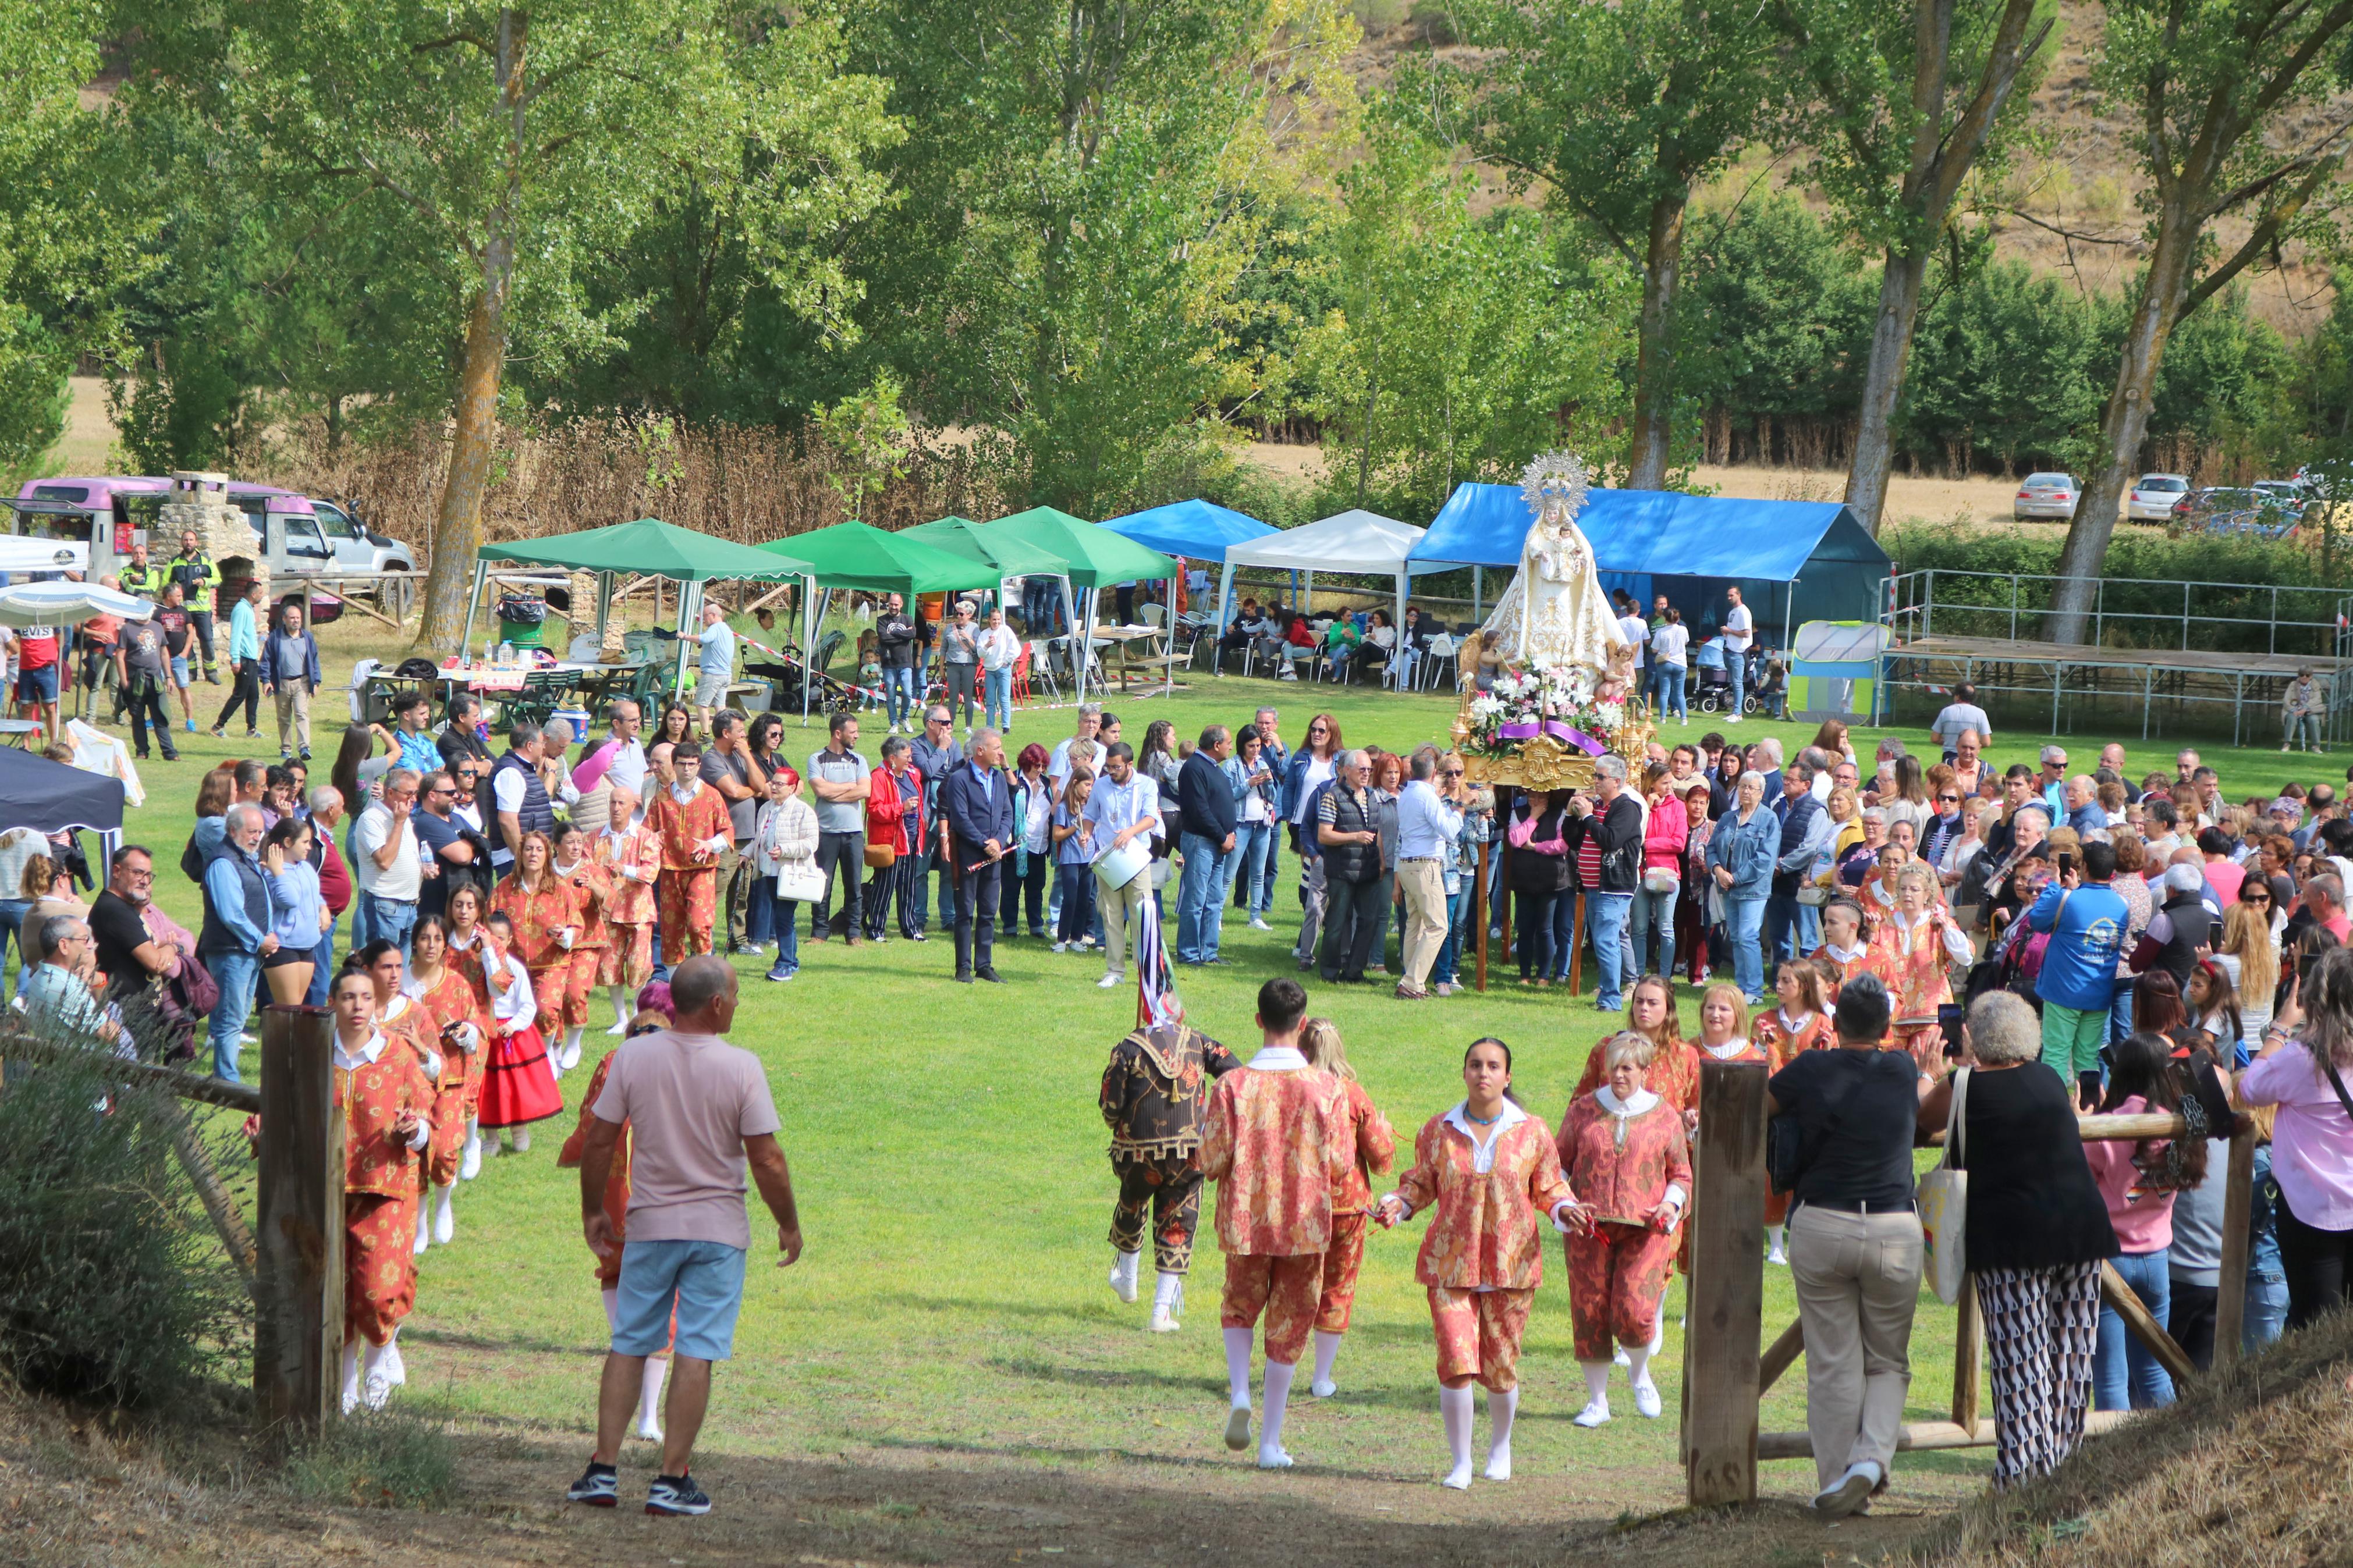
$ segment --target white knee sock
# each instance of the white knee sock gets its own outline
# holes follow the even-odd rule
[[[1156,1276],[1154,1303],[1155,1310],[1165,1308],[1175,1313],[1182,1310],[1184,1275],[1161,1270]]]
[[[659,1420],[663,1387],[670,1359],[667,1354],[647,1357],[644,1366],[637,1423],[638,1432],[649,1437],[656,1436],[660,1431]]]
[[[1612,1362],[1595,1361],[1579,1363],[1588,1385],[1589,1403],[1606,1405],[1608,1396],[1608,1381]]]
[[[1264,1393],[1261,1456],[1282,1452],[1280,1436],[1285,1415],[1289,1392],[1295,1371],[1295,1363],[1286,1364],[1269,1360],[1264,1373]]]
[[[1511,1437],[1519,1391],[1515,1388],[1489,1392],[1487,1405],[1491,1426],[1491,1442],[1485,1478],[1493,1480],[1510,1479],[1512,1464]]]
[[[1253,1331],[1247,1328],[1227,1327],[1222,1331],[1229,1373],[1231,1408],[1245,1410],[1251,1408],[1250,1389],[1250,1363]]]
[[[445,1244],[454,1236],[454,1212],[453,1207],[454,1184],[434,1186],[436,1202],[434,1207],[437,1238]]]
[[[1770,1256],[1776,1257],[1785,1256],[1784,1240],[1784,1226],[1779,1224],[1767,1226]]]
[[[1451,1457],[1451,1468],[1441,1484],[1458,1489],[1468,1489],[1472,1480],[1472,1443],[1473,1415],[1473,1397],[1471,1386],[1457,1389],[1440,1386],[1440,1396],[1441,1416]]]
[[[1333,1369],[1344,1337],[1340,1333],[1317,1331],[1314,1334],[1314,1364],[1313,1388],[1321,1389],[1331,1384]]]
[[[610,999],[615,1012],[617,1027],[626,1027],[631,1015],[627,989],[617,984],[608,987]]]
[[[572,1026],[567,1032],[565,1040],[565,1048],[568,1055],[575,1055],[581,1049],[586,1025]]]
[[[1649,1366],[1652,1353],[1648,1346],[1630,1350],[1629,1385],[1637,1389],[1651,1386],[1651,1381]]]
[[[1663,1346],[1664,1303],[1672,1285],[1662,1289],[1654,1317],[1654,1331],[1650,1342],[1643,1352],[1647,1355],[1656,1355]]]

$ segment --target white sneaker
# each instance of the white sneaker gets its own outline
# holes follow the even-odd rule
[[[1098,988],[1108,990],[1120,987],[1126,984],[1124,973],[1114,971],[1106,973],[1097,984]]]
[[[582,1052],[582,1046],[577,1043],[567,1043],[563,1048],[562,1056],[564,1070],[568,1071],[577,1068]]]
[[[1743,722],[1743,715],[1737,712],[1734,712],[1726,715],[1724,721],[1733,723]]]
[[[1229,1420],[1224,1436],[1225,1446],[1230,1450],[1240,1452],[1249,1446],[1251,1412],[1246,1405],[1230,1408]]]
[[[1472,1488],[1472,1473],[1467,1462],[1440,1479],[1440,1484],[1446,1489],[1466,1491]]]
[[[1149,1325],[1150,1332],[1164,1333],[1178,1331],[1181,1326],[1171,1307],[1165,1305],[1155,1305]]]
[[[1654,1384],[1646,1379],[1643,1383],[1635,1385],[1632,1390],[1635,1405],[1639,1415],[1649,1419],[1657,1419],[1661,1416],[1662,1408],[1661,1397]]]
[[[628,1019],[617,1019],[616,1023],[604,1033],[610,1037],[624,1037],[627,1033],[628,1023]]]
[[[1509,1448],[1492,1450],[1483,1472],[1484,1479],[1492,1481],[1507,1482],[1512,1479],[1512,1458]]]
[[[479,1175],[482,1155],[482,1143],[479,1133],[469,1137],[464,1146],[459,1175],[461,1180],[470,1181]]]
[[[1593,1428],[1609,1422],[1611,1418],[1609,1406],[1606,1399],[1588,1402],[1573,1419],[1573,1423],[1579,1427]]]
[[[1050,951],[1054,953],[1059,954],[1068,952],[1070,944],[1066,942],[1059,940],[1052,943]]]
[[[387,1403],[394,1384],[380,1373],[368,1376],[364,1383],[361,1402],[369,1411],[381,1411]]]
[[[437,1244],[446,1246],[452,1243],[454,1237],[454,1213],[452,1208],[444,1206],[437,1210],[434,1221],[433,1239]]]
[[[1316,1399],[1328,1399],[1335,1395],[1337,1391],[1335,1383],[1328,1379],[1315,1381],[1311,1384],[1310,1392]]]
[[[1785,1249],[1778,1246],[1771,1248],[1767,1260],[1768,1264],[1788,1267],[1788,1260]]]
[[[395,1386],[405,1386],[406,1379],[405,1364],[396,1339],[386,1344],[376,1373]]]
[[[1831,1486],[1817,1494],[1812,1503],[1818,1514],[1827,1518],[1845,1518],[1861,1510],[1868,1502],[1883,1474],[1876,1463],[1866,1460],[1855,1463]]]
[[[1277,1469],[1293,1468],[1294,1461],[1288,1452],[1281,1448],[1261,1446],[1257,1462],[1260,1469]]]
[[[1109,1275],[1109,1283],[1115,1295],[1124,1303],[1133,1304],[1137,1298],[1137,1264],[1140,1253],[1119,1253]]]
[[[1269,922],[1259,917],[1253,915],[1248,922],[1250,929],[1264,931],[1270,931],[1273,929]]]

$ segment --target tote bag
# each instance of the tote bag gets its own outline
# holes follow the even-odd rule
[[[1924,1276],[1941,1301],[1957,1302],[1968,1277],[1965,1250],[1968,1178],[1962,1144],[1968,1085],[1973,1069],[1965,1067],[1957,1070],[1948,1114],[1947,1141],[1942,1163],[1920,1180],[1916,1204],[1924,1235]]]
[[[783,900],[811,903],[821,901],[828,894],[828,878],[814,858],[780,860],[776,876],[776,898]]]

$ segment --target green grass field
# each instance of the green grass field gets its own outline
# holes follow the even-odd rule
[[[940,935],[858,951],[804,942],[802,974],[788,986],[760,982],[765,963],[743,959],[744,999],[733,1037],[766,1062],[800,1198],[808,1249],[792,1270],[773,1268],[773,1233],[754,1223],[755,1250],[734,1359],[719,1375],[706,1447],[741,1455],[946,1457],[1028,1467],[1089,1467],[1140,1458],[1220,1469],[1240,1466],[1219,1444],[1225,1386],[1216,1317],[1220,1266],[1206,1212],[1183,1332],[1148,1335],[1145,1303],[1122,1307],[1104,1285],[1112,1184],[1094,1093],[1107,1048],[1133,1023],[1133,992],[1096,990],[1101,961],[1000,941],[1003,990],[954,985],[951,945]],[[585,1445],[605,1323],[577,1220],[576,1183],[553,1161],[604,1036],[599,1024],[559,1121],[543,1126],[531,1153],[495,1160],[458,1194],[459,1237],[424,1260],[417,1310],[403,1337],[413,1391],[445,1394],[464,1418],[568,1450]],[[1311,987],[1312,1010],[1338,1023],[1361,1077],[1409,1145],[1414,1129],[1459,1098],[1458,1060],[1469,1039],[1493,1032],[1515,1048],[1519,1098],[1556,1125],[1588,1047],[1604,1030],[1589,999],[1507,988],[1415,1005],[1393,1001],[1385,986]],[[1426,1304],[1411,1276],[1416,1226],[1373,1238],[1333,1401],[1297,1405],[1285,1442],[1316,1474],[1420,1483],[1442,1469]],[[1642,1422],[1620,1393],[1617,1421],[1590,1434],[1568,1425],[1584,1394],[1570,1348],[1565,1277],[1556,1248],[1527,1332],[1518,1473],[1566,1514],[1672,1507],[1682,1495],[1674,1426],[1683,1341],[1675,1290],[1659,1374],[1669,1418]],[[1293,741],[1317,708],[1337,715],[1350,742],[1403,749],[1444,732],[1451,700],[1205,679],[1173,699],[1121,703],[1130,738],[1164,713],[1187,735],[1273,700]],[[1272,935],[1226,922],[1227,968],[1182,973],[1192,1021],[1247,1054],[1255,986],[1292,967],[1296,904],[1286,877]],[[183,734],[185,761],[142,770],[151,795],[129,835],[156,848],[162,901],[193,927],[198,892],[174,868],[201,767],[255,745]],[[1914,1415],[1941,1418],[1949,1399],[1953,1312],[1924,1296],[1915,1337]],[[1975,1488],[1989,1453],[1907,1457],[1898,1480],[1919,1501]],[[2277,752],[2209,751],[2231,796],[2274,789],[2292,773]],[[1765,1430],[1803,1426],[1802,1368],[1767,1399]],[[1795,1317],[1786,1269],[1767,1269],[1767,1337]],[[1067,710],[1021,716],[1015,743],[1069,733]],[[1809,1468],[1768,1465],[1767,1489],[1788,1497],[1811,1490]],[[339,626],[328,637],[332,676],[340,682],[362,634]],[[1749,722],[1740,732],[1802,742],[1806,726]],[[2000,760],[2029,756],[2041,737],[2004,736]],[[225,689],[198,687],[207,721]],[[2136,768],[2173,748],[2134,746]],[[319,731],[321,782],[335,729]],[[787,731],[802,752],[823,733]]]

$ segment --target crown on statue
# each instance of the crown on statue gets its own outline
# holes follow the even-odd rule
[[[1523,473],[1522,492],[1533,516],[1543,517],[1550,507],[1557,507],[1559,517],[1572,517],[1584,506],[1590,475],[1580,457],[1565,449],[1539,455],[1526,465]]]

